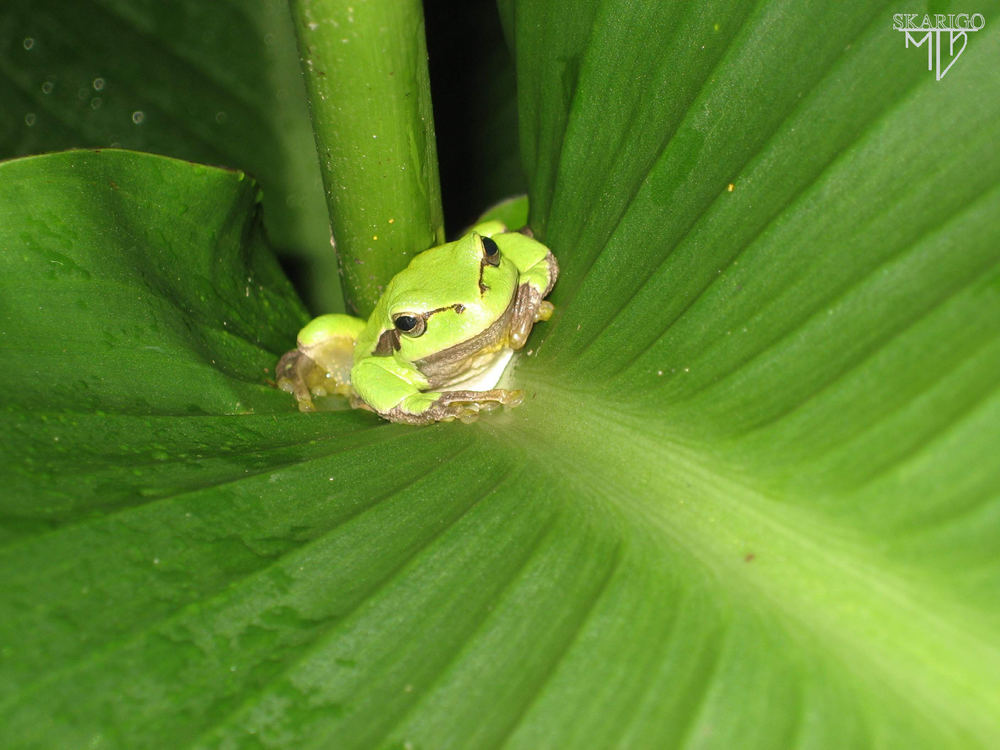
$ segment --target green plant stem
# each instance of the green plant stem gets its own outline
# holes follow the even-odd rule
[[[387,282],[415,254],[444,240],[444,232],[422,9],[420,0],[290,0],[310,103],[330,219],[347,306],[363,316],[370,312]]]

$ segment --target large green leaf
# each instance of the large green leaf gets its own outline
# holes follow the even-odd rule
[[[8,0],[0,16],[0,103],[8,114],[0,128],[0,154],[11,156],[72,147],[117,147],[140,149],[194,160],[245,168],[269,186],[269,220],[279,245],[303,246],[314,240],[303,223],[318,216],[326,224],[316,159],[296,57],[292,27],[285,2],[256,0],[241,5],[174,0],[170,3],[97,0],[82,3],[63,0]],[[328,243],[327,232],[320,230],[319,242]]]
[[[336,267],[329,248],[329,226],[290,17],[285,0],[249,0],[239,3],[205,3],[198,0],[147,1],[121,0],[6,0],[0,13],[0,109],[6,113],[0,124],[0,158],[76,147],[113,147],[138,149],[201,162],[245,169],[265,186],[266,225],[275,245],[298,256],[309,255],[320,271],[333,275]],[[321,296],[328,305],[340,297],[327,292]]]
[[[535,228],[556,251],[564,273],[553,295],[558,314],[538,328],[515,372],[527,403],[471,425],[394,426],[358,411],[302,415],[264,381],[304,317],[258,237],[252,184],[239,175],[137,154],[79,152],[0,164],[0,339],[4,352],[4,533],[0,557],[0,736],[8,746],[537,747],[990,747],[1000,743],[1000,499],[1000,392],[1000,156],[992,129],[1000,113],[1000,43],[994,2],[954,68],[939,82],[890,24],[895,7],[859,3],[566,3],[505,5],[518,74],[522,137]]]

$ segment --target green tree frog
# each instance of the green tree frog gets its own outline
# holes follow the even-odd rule
[[[344,314],[323,315],[308,323],[298,335],[298,348],[283,355],[276,369],[278,386],[294,395],[302,412],[314,410],[312,397],[337,393],[348,397],[355,408],[367,408],[392,421],[413,424],[474,419],[480,410],[520,404],[524,393],[496,387],[514,352],[523,347],[535,322],[550,318],[554,306],[544,299],[558,278],[558,263],[549,249],[530,235],[530,231],[511,232],[499,221],[479,223],[460,239],[421,252],[390,281],[367,321]]]

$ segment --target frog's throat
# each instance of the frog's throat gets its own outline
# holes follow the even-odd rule
[[[483,377],[485,382],[491,378],[493,372],[498,366],[499,358],[503,357],[503,364],[496,373],[492,383],[480,388],[467,387],[472,390],[488,390],[494,387],[510,358],[509,333],[517,292],[517,286],[503,313],[487,328],[480,333],[465,341],[416,361],[413,364],[429,382],[428,390],[436,390]]]

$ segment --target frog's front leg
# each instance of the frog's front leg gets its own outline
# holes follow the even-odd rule
[[[558,274],[558,268],[553,254],[549,253],[538,265],[544,267],[537,270],[535,277],[519,285],[513,305],[510,327],[510,347],[516,350],[521,349],[525,344],[534,324],[539,321],[547,321],[555,310],[553,304],[543,299],[554,284]]]
[[[540,320],[549,320],[555,307],[544,299],[552,289],[559,275],[559,268],[555,257],[549,249],[526,234],[505,232],[494,234],[504,256],[515,264],[519,273],[519,284],[514,301],[510,326],[509,341],[511,348],[517,350],[523,347],[534,324]],[[484,229],[493,229],[489,225],[483,224]]]
[[[555,307],[549,302],[542,299],[542,295],[534,285],[526,283],[519,286],[513,305],[510,327],[509,342],[512,349],[519,350],[524,346],[535,322],[550,319]]]
[[[366,321],[343,314],[328,314],[314,319],[301,330],[297,338],[297,348],[284,354],[276,368],[276,381],[279,388],[293,394],[297,400],[300,411],[306,412],[316,410],[311,397],[336,394],[354,397],[350,376],[356,340]]]
[[[483,391],[464,390],[448,391],[425,391],[428,382],[415,368],[409,367],[390,357],[366,360],[356,365],[352,373],[353,386],[361,398],[382,417],[391,421],[417,425],[458,419],[464,422],[473,421],[480,411],[488,411],[501,405],[516,406],[523,401],[523,392],[498,389]]]

